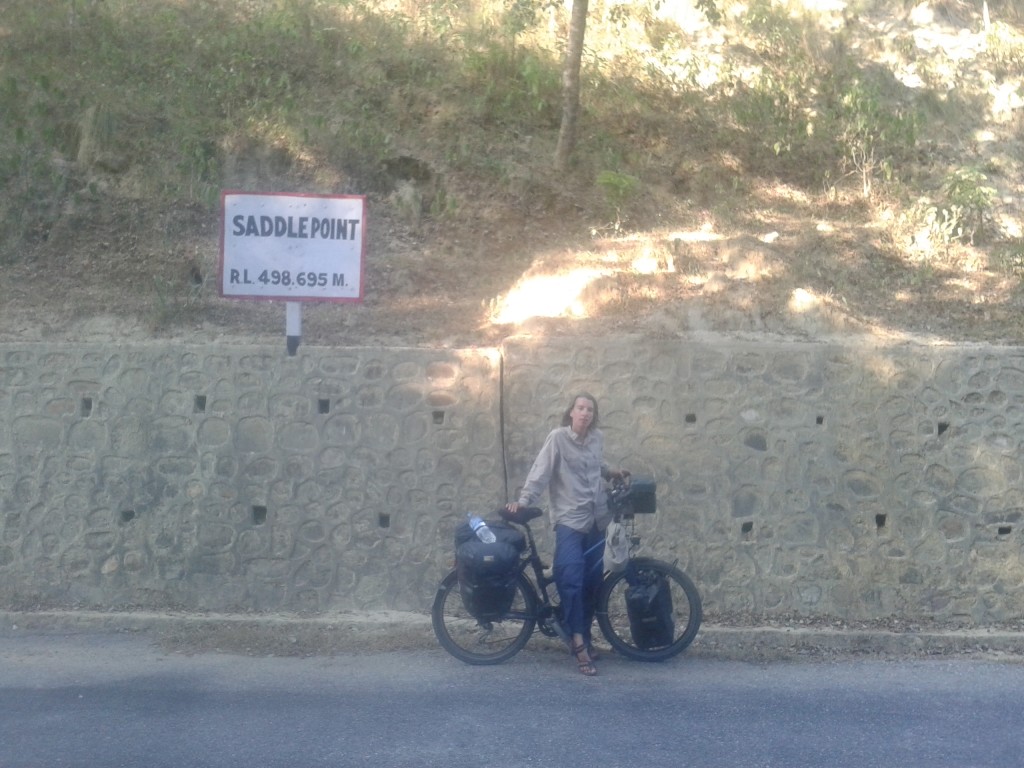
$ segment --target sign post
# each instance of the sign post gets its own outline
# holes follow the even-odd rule
[[[300,342],[302,333],[301,328],[302,317],[301,316],[301,303],[290,301],[286,303],[286,348],[290,357],[295,355]]]
[[[365,196],[252,193],[224,191],[221,205],[220,295],[225,298],[286,301],[286,351],[294,357],[301,338],[301,301],[358,302],[362,300],[363,266],[365,247]]]

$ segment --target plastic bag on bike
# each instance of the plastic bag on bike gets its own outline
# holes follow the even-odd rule
[[[526,545],[524,534],[508,525],[488,522],[488,527],[495,533],[496,541],[492,543],[481,542],[467,524],[460,525],[455,531],[456,561],[461,597],[465,608],[473,617],[481,621],[496,621],[509,611],[514,600],[518,571],[516,566]]]

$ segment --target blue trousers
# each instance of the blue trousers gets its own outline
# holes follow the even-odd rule
[[[569,633],[582,635],[586,643],[591,643],[591,628],[603,579],[603,556],[605,543],[604,534],[595,527],[585,534],[562,525],[555,525],[555,549],[553,574],[560,599],[563,624]]]

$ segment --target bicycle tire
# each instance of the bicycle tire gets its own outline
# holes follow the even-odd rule
[[[696,636],[702,620],[702,604],[698,590],[690,578],[674,565],[651,558],[633,558],[625,570],[606,577],[600,593],[596,617],[603,635],[617,652],[630,659],[653,662],[666,660],[679,654],[691,644]],[[671,589],[672,611],[671,641],[650,647],[641,639],[635,641],[626,602],[626,591],[632,583],[663,576]]]
[[[465,607],[460,593],[457,572],[453,569],[440,583],[432,606],[431,615],[433,630],[441,646],[455,658],[472,665],[488,665],[501,663],[511,658],[523,648],[534,631],[537,614],[537,600],[532,585],[524,574],[520,573],[516,581],[516,594],[510,611],[499,621],[481,622],[471,616]]]

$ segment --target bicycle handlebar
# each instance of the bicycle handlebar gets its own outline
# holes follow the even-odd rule
[[[624,476],[613,478],[610,484],[611,487],[606,491],[609,507],[610,509],[615,510],[625,504],[628,500],[632,491],[631,477],[627,472]]]

